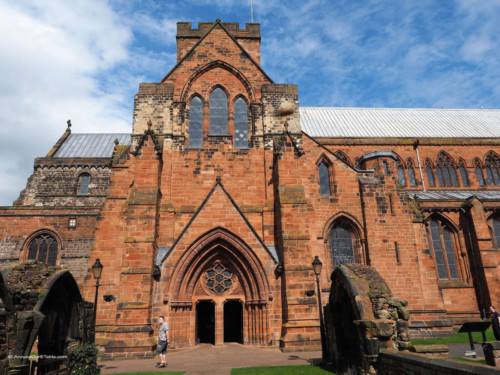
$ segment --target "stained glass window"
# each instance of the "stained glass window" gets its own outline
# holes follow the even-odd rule
[[[190,101],[189,112],[189,147],[196,148],[202,148],[203,130],[203,105],[201,100],[199,97],[195,97]]]
[[[480,160],[476,158],[474,161],[474,164],[477,178],[480,186],[484,186],[485,184],[485,182],[482,170],[482,164]]]
[[[246,102],[242,98],[238,98],[235,102],[234,107],[234,114],[235,148],[248,148],[248,123],[247,106]]]
[[[397,164],[397,168],[398,172],[399,182],[402,186],[406,186],[406,181],[403,167],[400,161],[399,160],[395,163]]]
[[[440,186],[459,186],[456,172],[454,164],[452,160],[448,155],[443,152],[441,152],[438,157],[436,163],[436,172]]]
[[[469,186],[469,182],[467,173],[465,161],[462,159],[460,159],[459,162],[459,169],[462,181],[463,186]]]
[[[412,186],[416,186],[417,184],[415,176],[414,165],[413,161],[412,159],[408,159],[407,162],[408,173],[411,187]]]
[[[318,167],[319,176],[320,182],[320,190],[322,195],[330,195],[331,193],[330,184],[330,180],[328,166],[323,162],[321,162]]]
[[[432,240],[432,249],[434,253],[439,279],[458,279],[458,273],[455,255],[453,236],[451,230],[437,221],[433,220],[430,223],[430,232]]]
[[[219,262],[216,262],[212,268],[206,271],[205,276],[205,284],[208,289],[213,292],[217,294],[222,294],[231,288],[233,284],[233,276],[232,272]]]
[[[433,187],[435,186],[435,182],[434,177],[432,163],[429,159],[426,159],[425,166],[429,186]]]
[[[210,135],[228,135],[227,116],[227,97],[224,91],[220,88],[216,88],[210,95]]]
[[[485,161],[486,171],[488,179],[488,184],[493,185],[500,185],[500,172],[499,174],[500,166],[500,158],[497,154],[491,151],[487,155]]]
[[[330,244],[334,268],[341,265],[345,263],[355,263],[353,235],[351,228],[347,225],[343,223],[339,223],[333,227],[330,233]]]
[[[31,240],[28,249],[28,259],[38,260],[49,265],[56,265],[58,250],[58,246],[57,242],[55,238],[49,234],[40,234]]]

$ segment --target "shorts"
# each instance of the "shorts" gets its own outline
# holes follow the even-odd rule
[[[157,345],[157,354],[166,354],[167,350],[167,341],[159,341]]]

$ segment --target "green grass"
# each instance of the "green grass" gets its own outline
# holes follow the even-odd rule
[[[262,367],[240,368],[231,370],[231,375],[326,375],[326,374],[330,375],[334,374],[334,373],[312,365],[295,365],[291,366],[274,366]]]
[[[458,360],[466,362],[474,363],[478,364],[482,364],[486,365],[486,360],[484,359],[478,359],[478,360],[461,357],[452,357],[452,359]]]
[[[418,340],[411,340],[412,345],[420,345],[441,344],[464,343],[469,343],[468,333],[458,333],[458,330],[454,330],[457,332],[457,336],[453,337],[432,339]],[[482,343],[483,340],[481,332],[473,332],[472,335],[474,342],[478,343]],[[495,341],[495,337],[491,328],[485,331],[486,335],[487,341]]]

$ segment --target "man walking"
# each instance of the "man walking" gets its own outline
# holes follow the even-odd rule
[[[164,316],[159,316],[158,321],[160,325],[158,342],[157,349],[157,354],[159,355],[160,361],[156,366],[162,368],[167,366],[166,359],[166,355],[167,347],[169,339],[169,328],[168,324],[165,320]]]
[[[495,338],[498,341],[500,341],[500,316],[498,312],[496,310],[494,306],[490,306],[491,318],[492,322],[492,326]]]

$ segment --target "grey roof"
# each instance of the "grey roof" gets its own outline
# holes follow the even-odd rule
[[[500,190],[494,191],[487,191],[465,190],[449,190],[445,191],[444,190],[440,191],[406,191],[410,198],[416,198],[423,201],[464,201],[469,198],[473,196],[477,197],[480,201],[493,200],[500,200]]]
[[[383,108],[344,108],[322,107],[299,107],[301,129],[311,137],[417,137],[421,138],[430,137],[494,138],[500,137],[500,110],[468,109],[405,109]]]
[[[84,157],[107,158],[112,156],[114,148],[114,143],[115,139],[118,139],[120,145],[130,145],[131,139],[130,134],[119,133],[97,134],[75,134],[71,133],[65,140],[53,156],[56,157]]]

